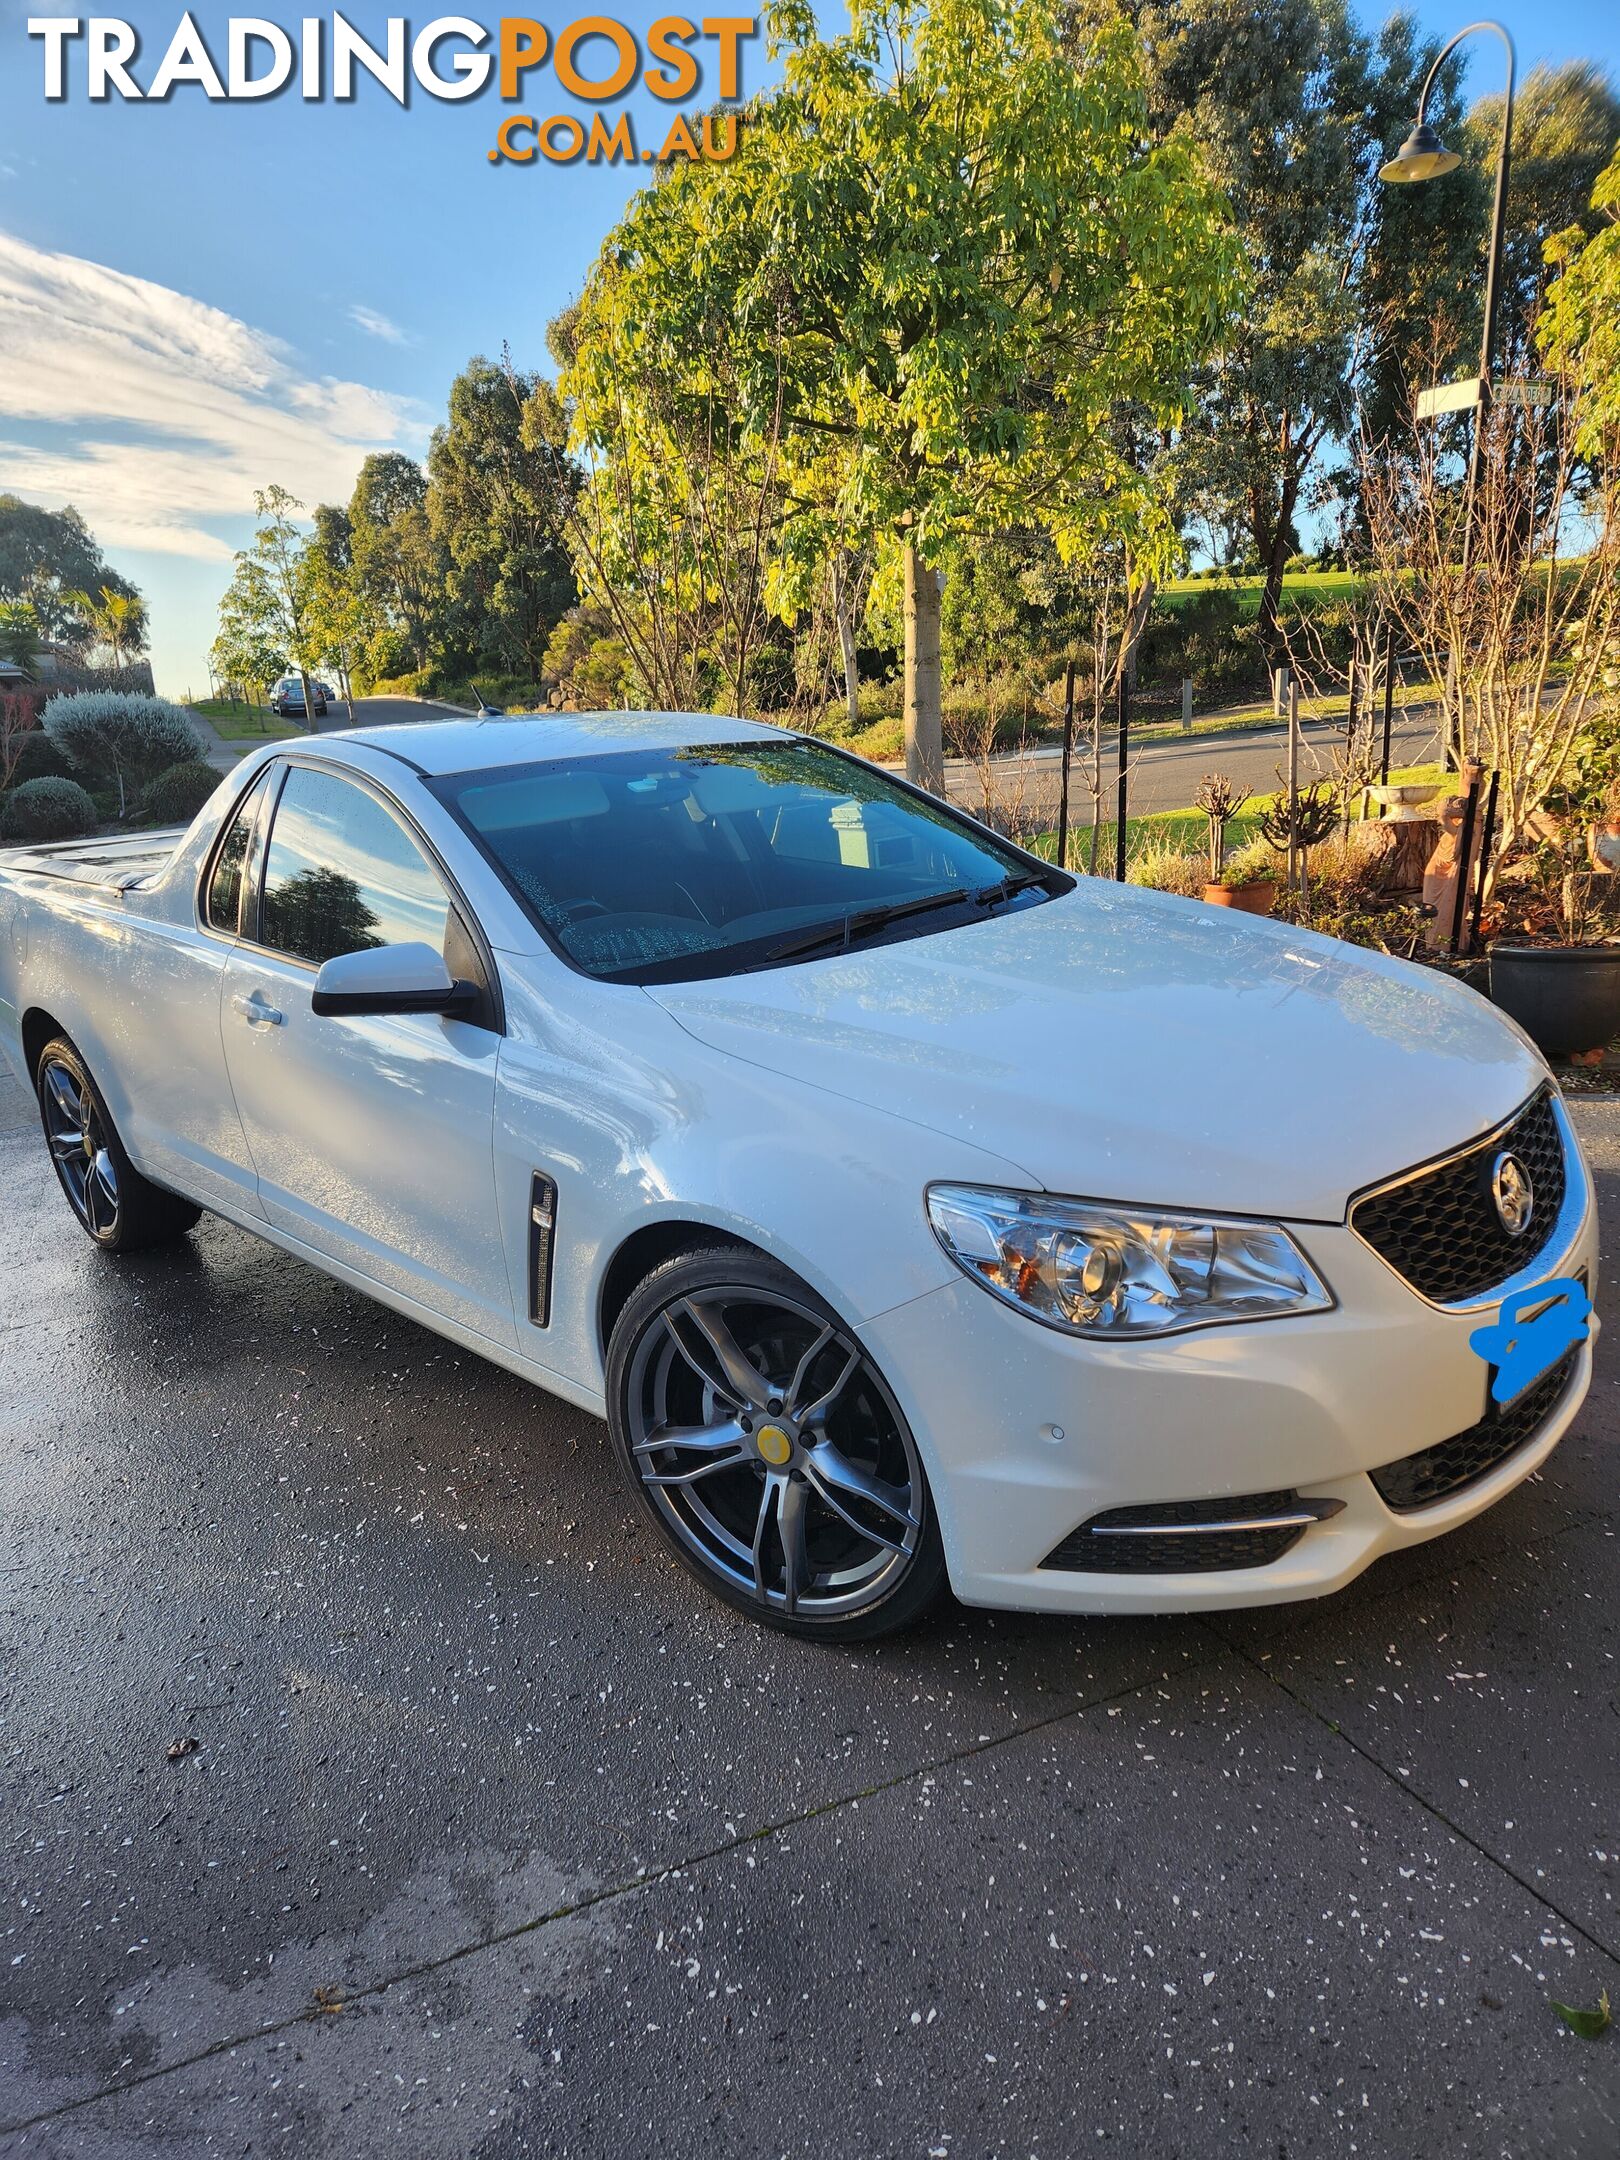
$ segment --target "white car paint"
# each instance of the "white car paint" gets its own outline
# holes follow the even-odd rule
[[[579,973],[552,947],[419,776],[642,745],[775,738],[775,730],[726,719],[614,714],[426,723],[267,746],[235,770],[171,851],[71,848],[0,853],[0,1043],[26,1078],[25,1037],[46,1013],[87,1059],[138,1169],[575,1403],[603,1411],[602,1284],[627,1240],[654,1223],[696,1223],[736,1234],[779,1258],[835,1307],[875,1359],[908,1416],[929,1474],[954,1589],[966,1601],[1077,1612],[1265,1603],[1334,1589],[1383,1552],[1437,1534],[1492,1504],[1544,1459],[1580,1408],[1592,1354],[1540,1433],[1488,1477],[1442,1505],[1398,1516],[1380,1502],[1365,1472],[1466,1429],[1483,1411],[1484,1368],[1466,1340],[1501,1295],[1459,1313],[1428,1305],[1347,1227],[1353,1194],[1492,1130],[1549,1077],[1521,1033],[1472,992],[1428,972],[1288,928],[1094,880],[1025,912],[741,976],[639,987]],[[310,1013],[312,970],[206,928],[198,891],[214,838],[260,768],[283,757],[357,775],[398,806],[440,858],[489,942],[504,1003],[504,1032],[427,1015],[335,1020]],[[1039,1324],[968,1281],[931,1232],[923,1193],[943,1181],[1280,1220],[1333,1292],[1331,1311],[1140,1341],[1076,1339]],[[1269,1568],[1124,1577],[1041,1567],[1057,1539],[1100,1509],[1279,1489],[1345,1503]],[[1591,1182],[1566,1125],[1568,1198],[1537,1277],[1597,1268]],[[530,1181],[537,1169],[557,1182],[556,1262],[550,1322],[535,1328],[526,1309]]]

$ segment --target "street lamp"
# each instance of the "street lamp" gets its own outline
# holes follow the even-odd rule
[[[1463,162],[1459,154],[1447,150],[1426,118],[1427,102],[1440,67],[1464,39],[1487,30],[1501,39],[1507,58],[1507,79],[1492,212],[1478,382],[1474,385],[1447,385],[1426,393],[1418,400],[1418,413],[1475,408],[1465,493],[1462,568],[1465,579],[1471,566],[1474,506],[1486,415],[1492,392],[1497,294],[1503,246],[1504,218],[1509,175],[1516,58],[1513,40],[1505,27],[1491,19],[1466,25],[1446,43],[1429,69],[1421,91],[1414,127],[1396,155],[1382,166],[1378,177],[1389,184],[1425,182],[1453,171]],[[1453,762],[1448,690],[1446,764]]]
[[[1474,403],[1478,406],[1469,461],[1467,502],[1470,514],[1465,529],[1465,567],[1471,533],[1471,510],[1480,456],[1484,413],[1489,404],[1495,352],[1495,325],[1509,172],[1516,57],[1512,39],[1505,27],[1491,19],[1470,24],[1454,35],[1438,54],[1423,84],[1414,127],[1396,156],[1381,166],[1379,178],[1386,183],[1418,183],[1452,172],[1463,162],[1459,154],[1447,150],[1425,117],[1428,100],[1440,67],[1463,40],[1483,30],[1493,32],[1501,39],[1507,54],[1507,81],[1495,183],[1484,306],[1479,382]]]

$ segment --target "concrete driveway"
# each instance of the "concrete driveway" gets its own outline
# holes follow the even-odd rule
[[[617,1485],[601,1428],[215,1220],[173,1252],[109,1262],[79,1236],[49,1172],[29,1098],[0,1083],[0,1372],[4,1904],[0,1943],[0,2151],[75,2156],[772,2156],[851,2160],[1087,2155],[1613,2155],[1620,2140],[1620,2034],[1576,2039],[1549,2007],[1620,1992],[1620,1722],[1614,1476],[1620,1332],[1605,1338],[1591,1408],[1541,1477],[1465,1533],[1382,1564],[1335,1603],[1220,1620],[1054,1622],[945,1609],[899,1644],[842,1653],[787,1643],[706,1602],[648,1538]],[[1620,1226],[1620,1104],[1578,1104],[1613,1235]]]

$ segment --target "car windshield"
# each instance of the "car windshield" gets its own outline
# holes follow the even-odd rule
[[[711,977],[841,950],[850,945],[953,928],[999,908],[1035,905],[1069,882],[931,799],[907,791],[867,762],[806,741],[787,739],[638,750],[450,775],[427,781],[552,942],[581,970],[604,979],[640,983]]]

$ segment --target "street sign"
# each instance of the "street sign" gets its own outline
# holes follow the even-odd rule
[[[1420,392],[1416,401],[1416,416],[1420,419],[1455,411],[1471,410],[1485,401],[1486,390],[1483,378],[1474,377],[1428,387]]]
[[[1546,378],[1502,383],[1495,395],[1504,402],[1530,408],[1546,408],[1553,402],[1554,384]]]
[[[1524,408],[1546,408],[1553,401],[1554,385],[1547,379],[1511,381],[1498,384],[1493,394],[1489,392],[1483,378],[1471,377],[1426,388],[1418,394],[1415,407],[1416,417],[1422,419],[1457,411],[1467,411],[1488,403],[1492,394],[1502,402]]]

